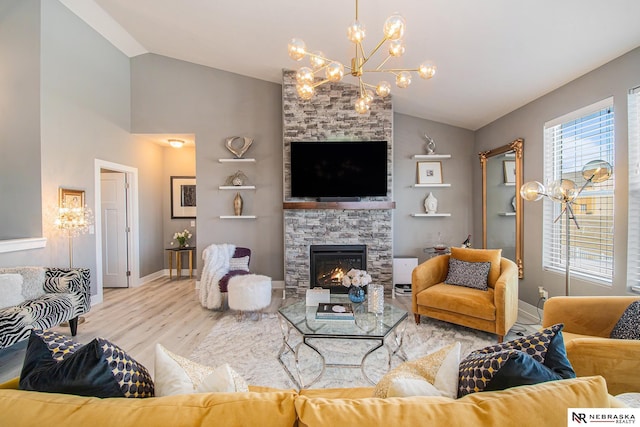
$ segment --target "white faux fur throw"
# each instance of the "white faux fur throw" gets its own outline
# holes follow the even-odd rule
[[[203,257],[204,263],[199,292],[199,297],[201,305],[209,309],[217,309],[221,307],[222,301],[219,285],[220,280],[229,270],[229,260],[233,255],[235,251],[235,245],[231,244],[219,244],[221,245],[211,244],[203,252]]]

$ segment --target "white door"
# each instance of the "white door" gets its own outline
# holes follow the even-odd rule
[[[101,192],[102,244],[103,287],[129,287],[128,247],[128,235],[129,231],[127,217],[127,190],[126,173],[120,172],[101,172]]]

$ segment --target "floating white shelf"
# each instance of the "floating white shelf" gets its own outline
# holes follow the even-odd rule
[[[217,160],[221,163],[255,163],[257,159],[253,158],[221,158]]]
[[[221,190],[254,190],[257,188],[253,185],[248,185],[250,186],[219,186],[218,188]]]
[[[414,217],[450,217],[451,215],[451,213],[437,213],[433,214],[421,213],[412,213],[411,216]]]
[[[436,159],[446,159],[451,158],[451,154],[416,154],[411,157],[414,159],[422,159],[426,160],[431,159],[435,160]]]
[[[229,215],[227,216],[221,216],[218,218],[223,219],[256,219],[257,217],[258,216],[252,215],[238,215],[240,216],[234,215]]]
[[[501,212],[497,214],[500,216],[514,216],[517,214],[514,212]]]
[[[412,187],[417,188],[437,187],[451,187],[451,184],[449,183],[443,183],[439,184],[433,183],[435,184],[413,184]]]
[[[506,183],[503,185],[508,186],[514,186],[517,184],[513,183]]]

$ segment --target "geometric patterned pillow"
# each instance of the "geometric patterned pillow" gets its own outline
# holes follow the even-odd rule
[[[97,338],[65,357],[60,361],[55,360],[48,346],[40,336],[32,332],[28,344],[19,384],[19,388],[25,390],[99,397],[154,397],[154,384],[147,370],[117,346],[102,338]]]
[[[640,340],[640,300],[631,303],[622,315],[612,330],[609,338],[620,339],[627,339]]]
[[[230,258],[229,261],[229,271],[235,271],[240,270],[245,271],[249,271],[249,256],[243,256],[245,257],[234,258]]]
[[[53,359],[59,362],[65,359],[82,347],[82,344],[79,343],[70,338],[65,335],[49,330],[44,331],[40,330],[34,330],[34,333],[41,337],[44,342],[47,346]]]
[[[536,333],[507,342],[491,346],[472,352],[459,365],[459,377],[458,398],[467,394],[489,390],[497,390],[518,385],[531,384],[557,379],[575,377],[575,373],[566,357],[563,338],[561,332],[563,325],[557,324]]]
[[[449,260],[449,268],[447,276],[444,283],[453,285],[457,285],[486,291],[488,288],[487,280],[491,264],[490,262],[468,262],[459,260],[451,257]]]

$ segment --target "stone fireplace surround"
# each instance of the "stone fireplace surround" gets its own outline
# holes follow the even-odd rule
[[[356,97],[356,86],[340,83],[325,84],[318,87],[315,97],[308,101],[300,101],[295,90],[295,71],[285,70],[283,74],[283,164],[284,176],[283,183],[284,205],[284,276],[286,289],[303,295],[310,286],[309,271],[309,249],[311,245],[367,245],[367,270],[375,283],[384,285],[386,291],[391,292],[393,255],[392,208],[393,136],[392,132],[393,116],[391,97],[376,100],[368,114],[360,115],[353,110],[353,102]],[[365,198],[360,202],[341,204],[324,204],[304,203],[312,200],[291,198],[290,171],[290,142],[295,141],[356,140],[388,140],[387,187],[388,198]]]

